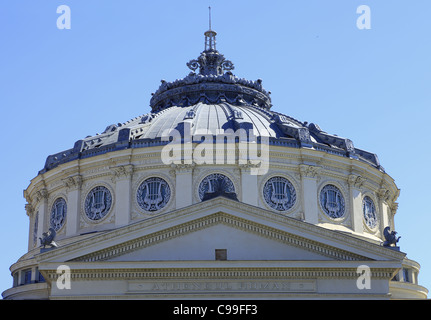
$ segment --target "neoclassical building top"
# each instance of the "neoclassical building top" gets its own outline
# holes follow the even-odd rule
[[[205,47],[199,57],[186,63],[191,71],[186,77],[172,82],[162,81],[150,100],[151,111],[126,122],[110,125],[101,133],[78,140],[70,149],[48,156],[44,167],[24,191],[29,220],[28,251],[10,268],[14,286],[2,294],[7,299],[103,298],[218,297],[250,298],[299,297],[325,298],[342,296],[360,298],[425,298],[428,290],[418,285],[419,264],[408,259],[397,245],[399,238],[394,230],[399,191],[393,179],[382,168],[375,154],[356,148],[351,140],[327,133],[314,123],[303,122],[273,110],[270,93],[263,88],[261,80],[251,81],[233,75],[234,65],[216,49],[216,31],[205,31]],[[357,283],[357,267],[366,265],[372,271],[372,291],[364,292]],[[56,286],[59,265],[71,268],[73,284],[66,292]],[[159,291],[175,278],[185,280],[182,291]],[[230,291],[213,285],[221,281],[240,291]],[[269,277],[277,290],[267,291]],[[189,283],[198,284],[191,293]],[[254,285],[243,287],[244,280]],[[264,290],[256,292],[257,285]]]
[[[216,49],[216,32],[210,28],[205,34],[205,49],[198,58],[188,62],[187,66],[192,70],[186,77],[170,82],[162,80],[160,86],[152,95],[150,102],[151,112],[122,123],[109,125],[102,133],[76,141],[73,148],[48,156],[41,173],[47,172],[61,164],[78,159],[82,159],[123,149],[147,147],[166,144],[161,138],[166,130],[175,128],[182,131],[186,123],[190,124],[192,136],[203,134],[216,134],[230,129],[234,131],[239,129],[252,130],[255,135],[269,137],[269,145],[314,149],[365,162],[384,173],[376,154],[356,148],[351,140],[323,131],[317,124],[299,121],[287,115],[272,110],[270,92],[263,88],[261,78],[255,81],[239,78],[233,74],[234,64]]]

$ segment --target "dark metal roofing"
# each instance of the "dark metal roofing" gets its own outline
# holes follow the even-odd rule
[[[160,86],[150,99],[151,112],[121,124],[108,126],[103,133],[77,141],[71,149],[48,156],[41,174],[66,162],[86,158],[122,149],[147,147],[167,144],[166,136],[168,132],[176,128],[184,138],[185,128],[190,128],[190,133],[194,138],[199,135],[215,135],[231,130],[235,132],[241,128],[256,135],[268,137],[271,145],[299,148],[309,148],[363,161],[383,171],[375,154],[356,149],[351,140],[326,133],[313,123],[301,122],[288,116],[271,110],[270,93],[262,87],[262,80],[252,81],[236,77],[231,72],[234,68],[233,63],[227,60],[213,47],[201,53],[198,59],[190,61],[187,65],[192,71],[189,75],[182,79],[171,82],[162,81]],[[199,73],[194,72],[199,68]]]

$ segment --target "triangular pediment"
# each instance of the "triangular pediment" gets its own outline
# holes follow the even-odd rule
[[[127,253],[109,258],[109,261],[182,261],[205,260],[252,260],[256,261],[267,260],[332,260],[331,254],[324,255],[320,252],[316,252],[316,248],[305,249],[298,243],[297,245],[289,244],[288,236],[279,234],[279,240],[269,237],[265,237],[261,230],[257,228],[252,232],[238,227],[225,221],[232,219],[221,215],[211,217],[211,221],[199,221],[200,224],[204,223],[207,225],[204,228],[184,233],[176,237],[166,239],[157,243],[134,250]],[[181,232],[179,227],[176,231]],[[250,226],[243,226],[246,228]]]
[[[132,261],[155,260],[215,260],[215,249],[226,249],[228,260],[362,260],[366,258],[313,241],[303,238],[227,214],[220,212],[182,224],[117,245],[76,259],[80,261]]]
[[[215,260],[215,249],[227,249],[227,260],[303,260],[329,260],[352,261],[377,260],[395,260],[400,258],[401,253],[393,253],[383,248],[335,231],[326,229],[259,208],[221,197],[174,211],[102,234],[98,234],[94,236],[40,255],[39,259],[46,262],[63,261],[88,262],[115,261],[148,261]]]

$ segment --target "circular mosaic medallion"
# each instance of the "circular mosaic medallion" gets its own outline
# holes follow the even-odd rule
[[[85,212],[87,217],[91,220],[96,221],[101,219],[106,216],[111,208],[112,204],[112,196],[110,191],[106,187],[102,186],[97,186],[90,191],[87,196],[85,202]]]
[[[67,210],[67,206],[66,202],[63,198],[60,198],[56,199],[53,205],[52,205],[50,217],[50,224],[52,228],[56,231],[60,230],[63,225],[64,225],[66,218]]]
[[[156,177],[152,177],[145,180],[139,187],[137,191],[137,201],[139,205],[143,210],[148,211],[157,211],[161,209],[166,206],[169,201],[171,195],[171,191],[168,183],[164,180],[160,178]]]
[[[321,207],[326,214],[331,218],[342,218],[345,214],[345,201],[343,196],[340,190],[334,185],[328,184],[321,190],[320,195],[320,203]]]
[[[265,184],[263,190],[263,196],[267,204],[274,209],[281,211],[285,211],[293,207],[295,203],[296,199],[296,194],[295,189],[290,181],[283,177],[278,176],[269,179]]]

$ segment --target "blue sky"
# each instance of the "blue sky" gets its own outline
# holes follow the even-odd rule
[[[190,73],[185,63],[199,56],[204,46],[203,32],[208,28],[208,6],[212,5],[213,29],[217,31],[217,49],[235,64],[234,74],[252,80],[263,79],[263,86],[272,93],[273,109],[303,121],[316,123],[325,131],[351,139],[356,147],[376,153],[387,173],[394,178],[401,191],[396,219],[396,229],[401,237],[399,244],[403,252],[421,264],[420,284],[431,290],[431,255],[427,249],[431,212],[429,204],[431,173],[429,168],[431,152],[428,144],[431,92],[431,18],[431,2],[427,0],[398,1],[394,0],[307,0],[295,1],[213,0],[153,1],[131,0],[43,0],[5,0],[0,2],[0,115],[2,130],[0,198],[2,204],[0,212],[0,293],[13,284],[8,267],[27,251],[28,221],[24,208],[23,191],[44,165],[47,156],[73,147],[74,142],[87,136],[102,132],[108,125],[129,120],[150,111],[149,102],[152,93],[158,88],[161,78],[171,82]],[[356,25],[358,5],[369,5],[371,12],[371,30],[359,30]],[[71,10],[71,30],[57,29],[57,8],[67,4]]]

